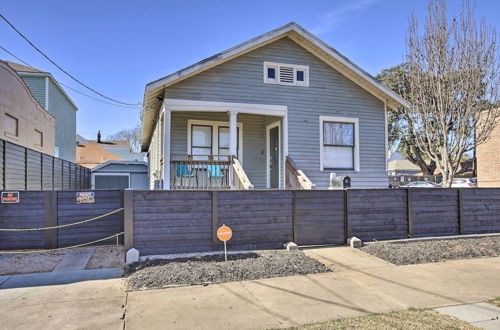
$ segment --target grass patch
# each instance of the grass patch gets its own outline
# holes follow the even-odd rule
[[[430,330],[439,329],[479,329],[466,322],[457,319],[431,310],[411,308],[412,309],[381,314],[375,314],[351,318],[339,319],[325,322],[306,325],[289,329],[313,330],[314,329],[333,329],[337,330],[344,329],[382,329],[387,330],[391,329],[418,330],[426,329]]]
[[[500,307],[500,297],[496,297],[498,298],[495,298],[489,301],[489,303],[497,306]]]

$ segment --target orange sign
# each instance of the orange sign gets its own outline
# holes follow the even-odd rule
[[[18,203],[19,201],[19,192],[2,192],[1,195],[1,203]]]
[[[232,232],[231,228],[225,225],[222,226],[217,229],[217,238],[220,240],[225,242],[226,241],[230,240],[232,237]]]

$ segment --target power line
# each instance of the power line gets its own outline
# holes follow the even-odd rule
[[[68,72],[61,67],[36,46],[25,36],[8,20],[0,13],[0,17],[17,33],[37,51],[43,56],[60,70],[67,75],[72,79],[86,88],[104,98],[117,103],[130,106],[137,106],[141,103],[134,104],[122,102],[107,96],[97,91],[76,78]]]
[[[129,106],[121,105],[105,101],[94,97],[84,93],[65,84],[55,79],[54,79],[56,82],[73,91],[87,97],[99,102],[113,106],[125,108],[130,109],[137,109],[141,107],[139,106]],[[17,56],[13,53],[8,50],[4,47],[0,45],[0,49],[1,49],[22,63],[30,67],[34,67],[28,63]]]

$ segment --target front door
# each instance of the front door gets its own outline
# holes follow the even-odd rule
[[[269,149],[269,156],[270,162],[269,166],[270,174],[270,188],[274,188],[279,189],[279,156],[280,152],[279,147],[279,126],[275,126],[269,130],[269,140],[270,138],[269,144],[270,148]]]

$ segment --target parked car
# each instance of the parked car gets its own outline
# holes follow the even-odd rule
[[[441,185],[438,184],[434,182],[426,181],[413,181],[415,182],[411,182],[405,185],[399,186],[402,188],[441,188]]]
[[[451,186],[453,188],[464,188],[477,187],[477,178],[454,178]]]

